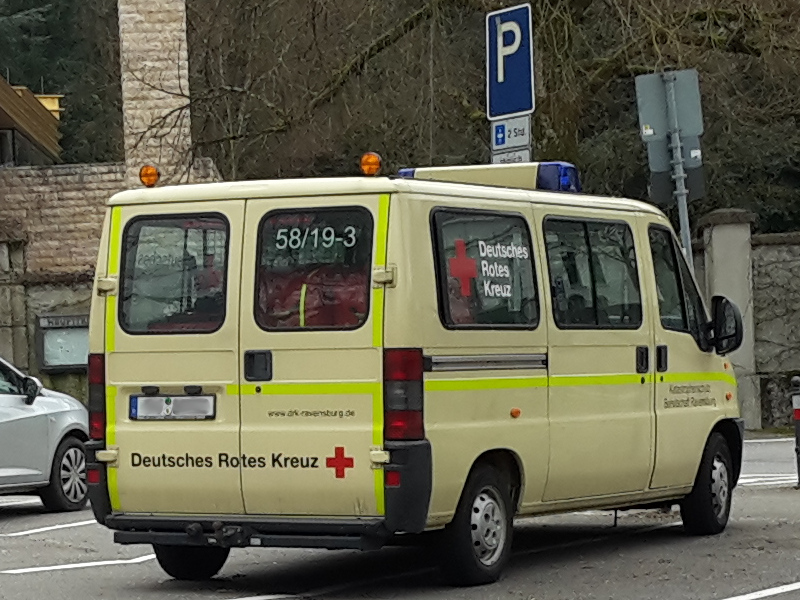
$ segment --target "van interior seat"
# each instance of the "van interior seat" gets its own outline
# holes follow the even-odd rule
[[[349,328],[359,325],[366,317],[369,302],[368,269],[338,265],[326,265],[294,269],[290,273],[278,274],[264,268],[260,269],[258,302],[256,310],[258,321],[265,326],[278,329],[301,328],[301,311],[305,327],[316,328]],[[303,285],[306,292],[303,299]]]

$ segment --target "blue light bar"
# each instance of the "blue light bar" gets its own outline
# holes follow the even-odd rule
[[[398,171],[398,175],[399,177],[408,178],[414,178],[415,176],[415,168],[403,168]]]
[[[577,168],[570,163],[559,161],[549,162],[540,163],[538,168],[537,183],[537,189],[545,190],[571,192],[578,193],[582,191],[579,174]]]

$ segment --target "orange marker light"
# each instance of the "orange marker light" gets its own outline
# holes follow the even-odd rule
[[[726,370],[729,369],[729,364],[730,363],[726,362],[724,363],[724,367]]]
[[[521,415],[521,410],[518,408],[512,408],[510,412],[511,417],[516,419],[517,418]]]
[[[732,400],[733,396],[734,395],[730,392],[727,392],[725,396],[727,401],[728,401]]]
[[[362,173],[367,176],[375,176],[380,172],[382,165],[382,158],[376,153],[372,152],[368,152],[361,156],[360,165]]]
[[[149,188],[154,187],[158,182],[160,178],[160,173],[156,167],[151,165],[146,165],[140,168],[139,177],[142,184]]]

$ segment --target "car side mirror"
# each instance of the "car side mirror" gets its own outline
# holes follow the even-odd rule
[[[733,302],[722,296],[713,296],[712,301],[712,312],[713,344],[717,354],[723,356],[736,350],[741,346],[743,338],[743,324],[741,314],[738,308]]]
[[[40,396],[43,389],[42,383],[36,377],[26,377],[23,383],[23,392],[26,398],[26,404],[32,405],[36,398]]]

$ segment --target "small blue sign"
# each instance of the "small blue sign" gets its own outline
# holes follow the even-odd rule
[[[505,145],[506,135],[506,128],[505,124],[499,124],[495,126],[495,146],[501,146]]]
[[[532,13],[530,3],[488,13],[486,19],[487,114],[490,121],[531,114],[535,108],[532,27]]]

